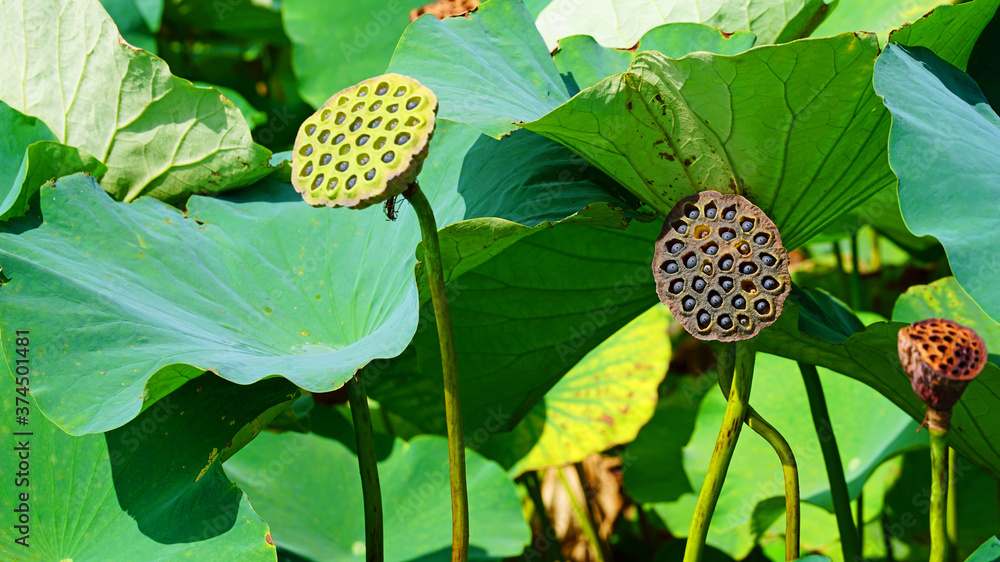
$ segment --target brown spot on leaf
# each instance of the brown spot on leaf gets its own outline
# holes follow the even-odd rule
[[[659,152],[658,154],[661,159],[665,159],[669,161],[674,161],[675,157],[671,154],[666,152]]]

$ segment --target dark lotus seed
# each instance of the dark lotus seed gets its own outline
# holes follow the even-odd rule
[[[706,285],[706,282],[700,278],[696,278],[693,283],[693,288],[699,293],[703,291]]]
[[[769,266],[773,266],[776,262],[776,258],[768,254],[761,254],[761,260],[765,265]]]
[[[375,119],[369,124],[369,128],[376,128],[381,125],[382,120],[381,116]]]
[[[695,299],[691,297],[685,297],[682,301],[682,306],[684,311],[690,312],[695,307],[696,303]]]
[[[686,233],[687,229],[687,225],[683,224],[680,225],[676,227],[676,231],[681,234],[682,234]]]
[[[412,110],[418,106],[420,102],[420,98],[411,98],[407,103],[406,107],[408,110]]]
[[[711,317],[706,311],[700,311],[697,318],[699,328],[703,329],[707,328],[711,321]]]
[[[724,217],[723,215],[724,220],[734,220],[736,216],[736,211],[731,209],[725,212]]]
[[[346,135],[342,134],[338,134],[334,139],[333,144],[338,144],[344,141]]]
[[[322,112],[321,116],[321,120],[325,121],[328,120],[332,112],[328,109]]]
[[[761,245],[765,244],[768,240],[768,236],[766,234],[760,233],[762,234],[757,234],[754,238],[754,242],[757,244]]]
[[[710,219],[714,219],[715,218],[717,213],[717,209],[714,207],[710,207],[706,208],[705,213],[706,217]]]
[[[376,93],[380,96],[385,95],[388,91],[388,87],[384,85],[380,85]]]
[[[360,129],[363,124],[363,122],[361,118],[357,118],[350,126],[350,131],[355,132]]]
[[[304,168],[303,173],[304,176],[308,176],[312,174],[313,170],[313,164],[309,164]]]
[[[675,242],[670,246],[669,251],[672,253],[676,253],[680,251],[683,247],[683,244],[680,242]]]
[[[758,313],[762,314],[766,314],[770,310],[770,306],[768,302],[764,300],[760,300],[755,303],[755,309]]]
[[[749,255],[747,254],[751,253],[751,249],[748,244],[744,243],[741,243],[737,248],[740,253],[744,255]]]
[[[399,107],[398,104],[392,104],[387,108],[390,113],[395,113],[397,112]]]
[[[388,163],[393,161],[394,157],[394,153],[390,151],[385,153],[382,158],[383,162]]]
[[[372,112],[377,111],[382,105],[382,101],[378,101],[371,105],[368,111]]]
[[[714,292],[709,295],[709,302],[712,306],[717,308],[722,305],[723,300],[721,296]]]
[[[779,284],[776,280],[770,277],[768,277],[763,280],[762,285],[765,290],[773,290],[777,288]]]
[[[367,95],[368,91],[366,88],[361,88],[363,89],[360,89],[357,95],[359,97],[364,97]]]
[[[397,97],[401,97],[405,95],[407,91],[405,87],[400,87],[395,91],[394,95]]]
[[[336,169],[341,172],[345,172],[348,168],[349,167],[349,163],[345,161],[341,161],[343,162],[338,163]]]
[[[738,309],[743,309],[746,305],[746,300],[741,296],[736,296],[732,302],[734,307]]]
[[[735,233],[729,230],[726,230],[721,232],[721,236],[724,241],[729,241],[736,237]]]
[[[397,119],[393,119],[387,123],[386,128],[386,129],[391,131],[395,129],[399,122]]]
[[[675,261],[670,261],[665,264],[663,268],[666,272],[671,274],[676,273],[679,269],[678,265]]]
[[[311,145],[307,145],[302,152],[304,156],[309,156],[313,153],[313,149]]]
[[[365,174],[365,178],[370,181],[374,179],[376,174],[376,170],[374,168],[370,170]]]
[[[702,268],[702,272],[706,274],[707,275],[711,275],[712,273],[712,268],[711,264],[705,264]]]
[[[363,154],[358,157],[358,163],[363,166],[367,164],[368,163],[370,159],[368,155],[364,154]]]
[[[720,269],[727,271],[731,269],[733,265],[734,261],[732,258],[727,256],[722,259],[720,263]]]
[[[753,223],[750,219],[746,219],[741,222],[741,228],[742,228],[744,232],[749,232],[753,227]]]
[[[682,280],[675,280],[671,285],[670,292],[677,294],[683,290],[684,284]]]
[[[739,315],[738,318],[739,323],[744,326],[748,325],[749,321],[749,318],[743,315]]]
[[[324,175],[322,174],[318,174],[314,182],[314,187],[318,188],[321,187],[324,179]]]
[[[733,324],[731,319],[728,315],[724,315],[719,318],[718,322],[720,327],[727,330],[731,328]]]
[[[727,292],[731,291],[734,287],[734,283],[732,279],[727,278],[723,278],[720,283],[721,287]]]
[[[370,136],[366,134],[362,134],[357,140],[357,144],[358,146],[362,146],[367,143],[367,142],[370,138]]]
[[[315,132],[317,128],[316,125],[310,125],[306,128],[306,132],[308,136],[312,136]]]
[[[351,189],[355,186],[357,181],[357,177],[352,175],[348,180],[347,183],[347,189]]]
[[[695,208],[691,208],[687,213],[687,217],[690,219],[697,219],[699,215],[699,211]]]
[[[328,154],[324,154],[321,158],[320,163],[324,166],[329,164],[332,159],[332,155]]]
[[[697,264],[697,257],[693,254],[689,254],[685,259],[685,266],[688,268],[694,268]]]
[[[403,145],[407,143],[410,139],[409,135],[405,133],[401,133],[396,139],[396,144],[399,145]]]
[[[324,131],[320,134],[319,139],[320,143],[326,143],[329,138],[330,134],[330,131],[326,130],[328,131]]]
[[[352,108],[352,112],[357,112],[364,108],[365,104],[361,102],[357,104]]]
[[[346,114],[339,112],[336,119],[335,118],[335,123],[339,125],[343,124],[346,119]]]
[[[750,262],[741,264],[740,268],[740,272],[744,274],[749,275],[755,273],[757,269],[756,265]]]
[[[709,255],[715,255],[718,251],[718,246],[713,244],[712,244],[705,249],[705,253]]]

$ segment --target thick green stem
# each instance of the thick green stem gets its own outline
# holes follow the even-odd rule
[[[956,451],[949,447],[947,506],[947,533],[949,545],[949,560],[952,562],[958,562],[958,554],[957,550],[958,540],[958,523],[956,479],[958,459]]]
[[[930,428],[931,468],[932,475],[931,490],[930,521],[930,530],[931,548],[929,562],[946,562],[949,549],[946,527],[947,509],[948,474],[948,457],[947,430]]]
[[[865,542],[864,523],[864,493],[862,489],[855,503],[855,523],[858,534],[858,543],[863,555]]]
[[[384,546],[383,513],[372,423],[364,381],[359,375],[355,375],[346,385],[351,412],[354,423],[365,514],[366,548],[366,561],[371,562],[382,562],[384,558]]]
[[[804,380],[814,424],[817,432],[827,471],[832,499],[841,540],[842,551],[844,560],[861,560],[861,552],[857,532],[852,516],[851,503],[839,451],[830,421],[822,386],[815,366],[800,362],[799,367]]]
[[[850,277],[850,290],[851,306],[854,311],[860,310],[863,303],[862,294],[862,289],[859,265],[860,262],[858,250],[858,237],[856,233],[851,236],[851,249],[852,269]]]
[[[735,371],[723,421],[710,462],[708,472],[699,496],[687,541],[683,562],[697,562],[701,560],[705,547],[709,526],[741,429],[749,410],[748,404],[752,380],[754,361],[754,352],[746,342],[737,342],[732,344],[735,348]]]
[[[597,562],[604,562],[604,557],[599,538],[590,518],[589,512],[579,503],[574,492],[565,476],[563,468],[559,468],[557,471],[558,476],[568,496],[576,518],[593,552]],[[581,480],[581,486],[585,485]]]
[[[436,221],[431,205],[418,186],[415,184],[404,194],[416,212],[419,221],[423,240],[424,260],[437,325],[442,361],[447,432],[448,436],[453,528],[452,562],[466,562],[468,558],[469,540],[469,517],[464,438],[457,358],[450,312],[447,299]]]
[[[775,451],[782,465],[785,490],[786,510],[786,561],[793,561],[799,559],[800,539],[801,505],[797,464],[790,446],[785,438],[752,407],[748,407],[748,412],[746,424],[769,443]],[[719,359],[720,374],[719,383],[724,393],[728,395],[731,390],[732,378],[728,374],[732,369],[727,365],[732,359],[731,354],[725,354]]]

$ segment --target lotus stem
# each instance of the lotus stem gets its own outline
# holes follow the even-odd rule
[[[948,474],[948,459],[947,428],[940,429],[930,428],[931,470],[932,474],[930,516],[930,532],[931,546],[929,562],[945,562],[948,558],[950,548],[947,532]]]
[[[860,262],[858,250],[858,236],[856,232],[850,237],[852,268],[850,278],[850,296],[852,309],[856,311],[860,309],[863,303],[862,294],[862,287],[860,273]]]
[[[800,541],[801,505],[798,470],[793,451],[785,438],[751,406],[748,410],[746,424],[766,441],[775,451],[782,465],[785,490],[786,518],[786,561],[790,562],[799,559]],[[719,380],[720,386],[726,396],[730,393],[732,380],[728,373],[732,373],[732,368],[728,363],[734,358],[728,353],[723,353],[719,361],[720,376]]]
[[[947,514],[947,534],[949,546],[949,560],[953,562],[958,562],[958,523],[956,479],[958,459],[956,451],[949,447],[948,466]]]
[[[469,542],[469,515],[464,437],[457,357],[449,306],[447,298],[436,222],[431,204],[415,182],[404,194],[416,212],[420,225],[424,247],[424,260],[438,332],[442,361],[447,433],[448,437],[453,529],[452,562],[466,562],[468,558]]]
[[[855,523],[858,534],[858,540],[859,548],[863,555],[864,549],[865,536],[864,529],[864,493],[862,489],[855,502]]]
[[[839,450],[831,424],[822,386],[815,366],[800,362],[799,367],[804,380],[813,420],[817,433],[826,467],[835,514],[841,539],[841,545],[844,560],[861,560],[861,553],[859,538],[852,516],[851,503]]]
[[[362,377],[357,374],[347,382],[348,398],[353,421],[354,422],[365,515],[366,549],[366,561],[371,562],[382,562],[384,558],[384,545],[383,512],[377,463],[371,417],[365,385]]]
[[[582,506],[577,499],[566,477],[562,468],[557,468],[556,471],[561,482],[569,498],[573,511],[587,541],[593,552],[596,562],[604,562],[604,558],[598,535],[592,523],[587,509]],[[580,485],[583,486],[583,480]]]
[[[754,350],[744,341],[738,341],[729,345],[735,346],[735,366],[732,384],[722,425],[710,462],[708,472],[698,499],[685,550],[683,562],[699,562],[703,555],[710,522],[743,424],[747,417],[754,362]]]

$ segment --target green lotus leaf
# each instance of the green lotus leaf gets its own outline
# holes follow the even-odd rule
[[[270,525],[276,546],[310,560],[366,560],[363,501],[355,454],[342,443],[314,434],[285,433],[280,435],[264,433],[225,464],[226,472],[247,490],[255,508]],[[441,437],[419,436],[407,442],[395,439],[388,455],[378,463],[385,528],[385,560],[395,562],[417,560],[429,562],[451,560],[451,504],[448,479],[447,441]],[[493,560],[519,555],[531,538],[514,485],[500,466],[471,451],[467,455],[470,519],[470,560]]]
[[[658,304],[641,315],[592,350],[562,378],[510,433],[495,434],[478,449],[480,453],[497,461],[513,475],[550,466],[559,466],[580,461],[588,456],[631,441],[650,418],[656,408],[657,390],[666,373],[671,354],[670,340],[666,336],[671,317],[668,309]]]
[[[873,389],[832,372],[820,370],[830,412],[832,431],[836,436],[851,496],[856,498],[879,463],[906,449],[926,442],[926,435],[916,433],[917,423]],[[809,402],[796,362],[766,354],[758,354],[754,377],[753,402],[755,408],[782,433],[794,451],[799,472],[801,499],[833,512],[828,480],[819,439],[823,437],[808,420]],[[758,503],[784,495],[781,466],[767,442],[753,432],[747,432],[739,441],[717,506],[708,541],[738,559],[743,558],[754,545],[753,514]],[[695,490],[705,477],[726,405],[725,397],[717,390],[708,392],[700,407],[692,436],[684,450],[684,472]],[[696,494],[691,492],[673,503],[656,505],[656,509],[674,534],[685,535],[694,510]],[[830,519],[803,517],[803,534],[809,534],[811,526],[818,525],[825,531]],[[662,474],[663,479],[681,476]]]
[[[968,64],[970,56],[981,33],[997,12],[1000,5],[1000,0],[975,0],[958,5],[948,5],[940,6],[922,18],[910,25],[906,25],[890,34],[888,42],[913,47],[926,47],[946,61],[964,71]]]
[[[430,140],[435,128],[438,103],[435,94],[412,78],[396,74],[388,74],[365,80],[335,94],[301,125],[294,145],[292,167],[292,182],[296,189],[310,205],[362,209],[399,195],[414,182],[428,154]]]
[[[440,118],[465,123],[498,140],[518,127],[517,122],[537,119],[569,98],[566,87],[528,12],[520,0],[489,0],[468,16],[439,21],[432,17],[422,17],[409,26],[400,40],[387,71],[413,77],[432,90],[440,100]]]
[[[811,34],[814,37],[831,36],[846,32],[865,31],[877,33],[881,43],[885,43],[890,31],[922,17],[928,12],[945,3],[940,0],[917,0],[903,3],[893,0],[838,0],[833,9]]]
[[[1000,256],[990,249],[1000,244],[995,207],[982,202],[1000,200],[1000,155],[994,149],[1000,142],[1000,120],[971,78],[927,50],[889,45],[876,66],[875,85],[893,116],[893,127],[889,142],[890,162],[899,180],[899,196],[903,216],[911,230],[918,235],[931,234],[945,247],[954,276],[969,295],[994,319],[1000,319],[1000,295],[995,289],[995,279],[1000,270]]]
[[[833,370],[858,380],[875,389],[917,421],[924,419],[926,406],[913,391],[909,379],[903,371],[899,359],[897,347],[898,330],[909,324],[900,322],[877,322],[855,332],[845,324],[829,319],[851,315],[846,306],[820,291],[793,290],[782,316],[772,327],[764,331],[754,341],[759,350]],[[1000,407],[1000,394],[993,389],[1000,388],[1000,367],[993,363],[987,363],[986,367],[978,377],[972,381],[953,411],[952,426],[949,433],[950,445],[965,457],[995,478],[1000,478],[1000,451],[994,442],[994,436],[1000,434],[1000,418],[992,414]]]
[[[965,292],[954,277],[947,277],[926,285],[911,286],[896,302],[893,311],[893,320],[910,323],[933,318],[946,318],[959,323],[976,331],[986,344],[988,352],[992,353],[991,361],[1000,365],[1000,324],[987,315]]]
[[[399,38],[410,23],[409,10],[428,4],[428,0],[356,0],[347,5],[332,6],[328,0],[282,0],[281,5],[282,23],[292,46],[292,61],[299,92],[303,99],[314,107],[322,105],[333,93],[372,76],[384,73]]]
[[[592,0],[585,2],[575,0],[553,0],[538,16],[537,25],[549,49],[555,49],[559,39],[576,35],[590,35],[603,46],[628,50],[636,45],[642,35],[653,28],[668,23],[690,22],[707,24],[728,32],[749,31],[757,35],[760,44],[781,43],[807,36],[826,15],[831,3],[824,0],[754,0],[746,2],[708,2],[702,0]]]
[[[159,490],[149,485],[170,476],[166,466],[178,468],[185,458],[206,462],[213,447],[221,450],[240,426],[227,423],[201,424],[220,411],[213,407],[197,412],[190,397],[171,396],[149,409],[145,417],[113,434],[72,437],[47,420],[38,409],[33,395],[16,387],[5,364],[0,367],[0,413],[13,422],[16,408],[29,408],[28,426],[0,425],[0,440],[13,449],[26,440],[31,472],[24,486],[16,485],[19,459],[16,453],[0,457],[0,470],[9,477],[0,482],[0,509],[17,517],[16,510],[24,511],[20,494],[27,494],[29,535],[27,548],[14,541],[21,537],[15,517],[6,517],[0,532],[0,557],[9,560],[41,561],[62,560],[203,560],[207,557],[223,560],[273,561],[276,555],[267,524],[253,511],[245,495],[223,477],[220,460],[195,483],[195,477],[203,464],[191,464],[187,473],[172,476],[176,501],[161,504],[151,501]],[[161,453],[178,455],[152,475],[133,473],[122,482],[120,468],[141,463],[141,453],[168,440],[159,431],[171,432],[170,448]],[[253,408],[274,394],[268,391],[255,398],[261,387],[248,386],[222,406],[233,419],[244,421],[261,413]],[[118,496],[125,490],[133,491],[132,500],[123,507]],[[189,534],[194,540],[165,540],[170,534]],[[33,363],[36,357],[33,331],[28,355]],[[13,435],[15,431],[31,431],[29,436]],[[39,379],[32,375],[31,389]],[[141,510],[147,517],[134,517]]]
[[[757,37],[752,33],[744,31],[728,33],[707,25],[695,23],[669,23],[652,29],[644,34],[634,49],[626,50],[604,47],[588,35],[577,35],[560,39],[558,48],[553,54],[553,60],[565,80],[576,85],[574,93],[591,86],[611,75],[626,71],[638,52],[649,50],[658,51],[670,58],[680,58],[692,52],[703,51],[726,55],[734,55],[753,47]]]
[[[90,0],[60,0],[5,5],[2,9],[6,32],[0,36],[0,51],[20,53],[17,57],[0,57],[0,100],[13,108],[46,124],[57,142],[80,149],[107,165],[108,169],[100,184],[118,200],[131,201],[143,195],[181,204],[191,193],[214,193],[250,184],[271,172],[267,165],[269,151],[253,142],[248,128],[237,108],[214,91],[195,87],[188,81],[172,76],[163,60],[120,43],[114,23],[98,2]],[[37,32],[41,21],[48,32]]]
[[[789,251],[802,244],[835,219],[894,180],[883,152],[870,149],[887,138],[889,120],[869,82],[878,49],[874,36],[847,34],[838,37],[759,47],[731,57],[697,52],[675,61],[655,52],[639,53],[627,72],[605,79],[541,119],[524,125],[575,150],[665,216],[681,198],[699,191],[740,192],[775,222]]]
[[[992,560],[996,560],[1000,555],[1000,539],[994,536],[981,545],[965,562],[988,562]]]

